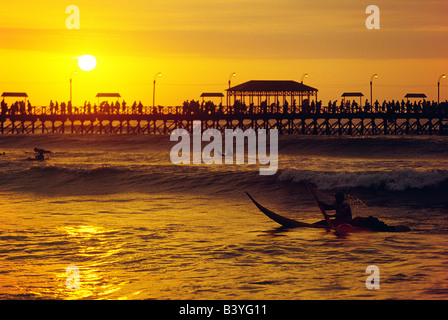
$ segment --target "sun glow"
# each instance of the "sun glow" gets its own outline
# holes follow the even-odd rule
[[[91,55],[84,55],[79,58],[78,63],[79,68],[84,71],[89,71],[93,70],[96,66],[97,62],[95,58]]]

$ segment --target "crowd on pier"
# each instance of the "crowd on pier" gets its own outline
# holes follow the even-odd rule
[[[354,100],[329,101],[325,106],[321,101],[317,101],[305,99],[301,105],[297,105],[295,100],[291,105],[286,101],[282,104],[278,102],[268,104],[267,100],[263,101],[259,106],[252,103],[248,105],[240,100],[236,100],[230,107],[223,107],[222,103],[215,105],[212,101],[200,103],[194,100],[183,102],[182,114],[281,114],[349,114],[372,113],[395,114],[403,113],[408,114],[448,114],[448,100],[441,103],[433,101],[422,100],[408,101],[400,100],[384,101],[381,103],[377,100],[371,105],[367,99],[363,105]]]
[[[63,102],[51,101],[47,106],[35,107],[28,101],[17,101],[9,105],[2,99],[0,114],[12,116],[19,115],[69,115],[73,114],[94,115],[114,115],[181,114],[187,115],[222,114],[246,114],[250,115],[261,114],[358,114],[366,113],[383,114],[421,114],[448,115],[448,101],[438,103],[434,101],[422,100],[416,101],[394,100],[381,102],[377,100],[372,104],[367,100],[362,104],[354,100],[330,100],[326,105],[319,101],[305,99],[298,105],[295,100],[290,105],[288,101],[271,103],[266,100],[257,105],[253,103],[247,104],[238,100],[234,101],[230,106],[223,106],[222,102],[217,104],[211,101],[185,101],[182,106],[172,107],[155,106],[151,107],[144,106],[141,101],[128,105],[124,100],[111,103],[104,101],[98,104],[92,104],[87,101],[82,106],[72,106],[71,102]]]

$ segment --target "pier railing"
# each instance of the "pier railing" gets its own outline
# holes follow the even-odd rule
[[[22,115],[49,116],[68,115],[66,116],[81,115],[95,116],[114,115],[131,116],[146,115],[185,115],[208,116],[221,115],[256,116],[260,115],[269,116],[297,117],[309,115],[316,115],[321,117],[346,115],[359,117],[374,116],[380,117],[389,116],[393,117],[406,115],[410,115],[430,117],[441,117],[448,116],[448,102],[437,103],[427,101],[412,104],[402,102],[400,103],[391,101],[387,103],[362,106],[356,104],[340,105],[331,104],[324,106],[317,104],[299,106],[281,105],[274,104],[261,106],[247,105],[239,103],[230,107],[205,103],[199,104],[198,102],[181,106],[157,106],[153,107],[145,106],[122,106],[118,105],[94,106],[89,105],[69,107],[53,106],[45,106],[11,107],[0,110],[0,115],[7,118]]]

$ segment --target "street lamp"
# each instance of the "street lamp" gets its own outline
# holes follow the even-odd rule
[[[373,105],[372,89],[373,79],[377,79],[379,77],[377,76],[379,75],[375,74],[371,76],[370,81],[370,103],[373,107]]]
[[[161,77],[162,75],[162,73],[161,72],[157,73],[154,77],[153,86],[153,110],[155,106],[155,91],[156,81],[157,77]]]
[[[231,74],[230,74],[228,82],[229,90],[231,87],[231,81],[232,77],[236,77],[236,73],[234,72]]]
[[[308,75],[310,74],[307,73],[303,74],[301,79],[301,83],[303,83],[304,78],[308,78],[310,76]]]
[[[234,72],[230,74],[228,80],[228,86],[230,90],[231,87],[231,81],[232,77],[236,77],[236,73]],[[229,107],[230,103],[230,97],[228,91],[227,93],[227,107]]]
[[[438,85],[437,83],[438,89],[438,105],[440,102],[440,83],[441,79],[445,79],[447,77],[445,76],[447,75],[443,74],[439,76],[438,81]]]

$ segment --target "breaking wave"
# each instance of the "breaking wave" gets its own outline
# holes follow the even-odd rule
[[[350,172],[318,172],[307,170],[301,170],[289,168],[282,171],[278,177],[278,181],[284,181],[296,183],[303,183],[307,182],[316,185],[319,189],[326,190],[342,189],[361,188],[368,188],[381,189],[393,191],[404,191],[408,189],[412,189],[435,188],[448,183],[448,171],[442,170],[421,171],[409,170],[387,171],[372,171]]]

